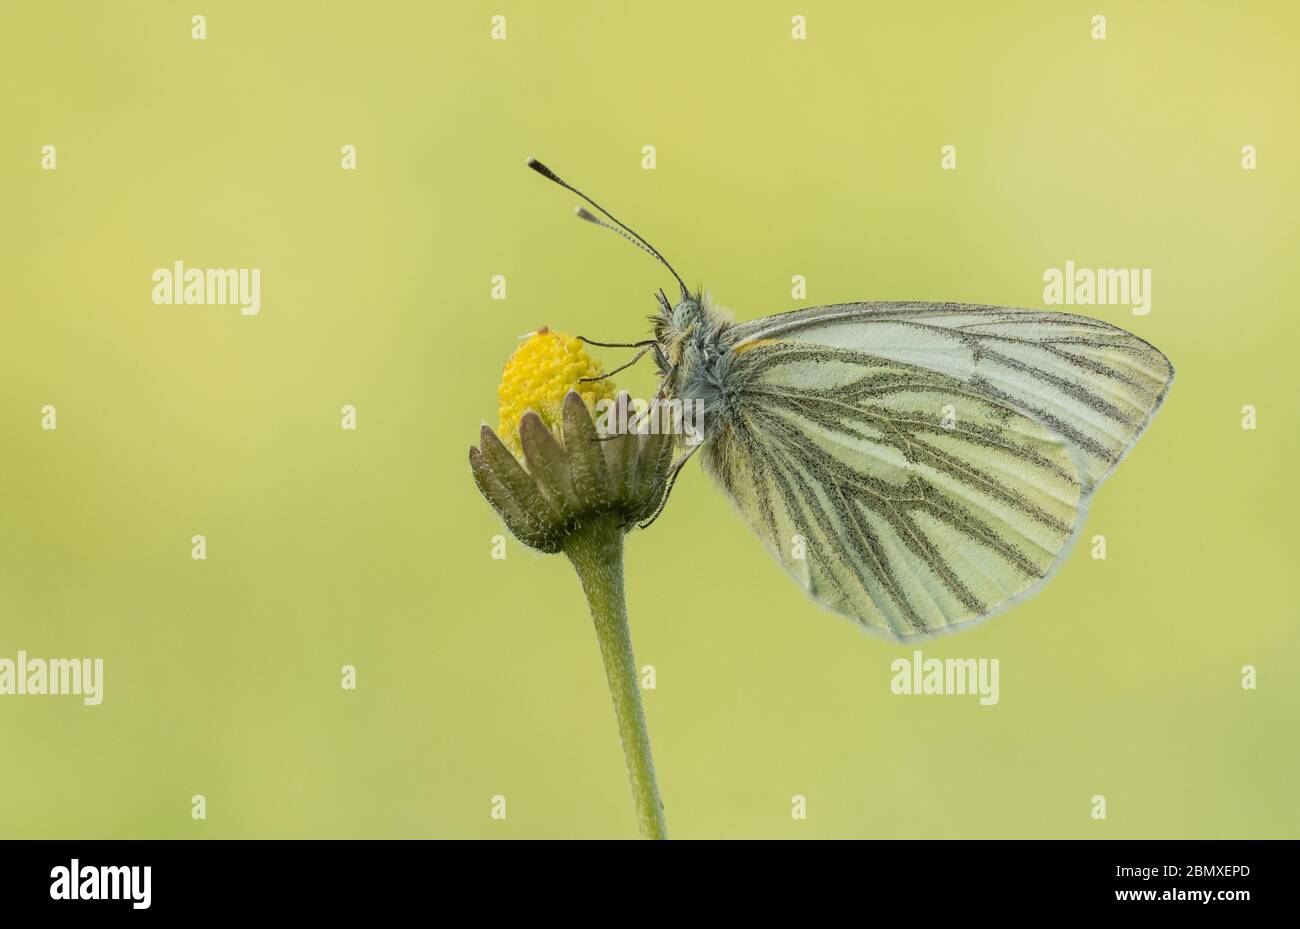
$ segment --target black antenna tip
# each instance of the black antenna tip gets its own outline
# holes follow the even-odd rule
[[[546,166],[541,162],[535,158],[530,157],[526,162],[527,166],[548,179],[559,182],[559,178]]]
[[[596,217],[582,206],[578,206],[575,211],[576,216],[581,219],[598,225],[604,225],[599,218]]]

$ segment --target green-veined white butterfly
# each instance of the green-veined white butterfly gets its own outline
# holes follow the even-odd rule
[[[673,305],[660,290],[653,340],[619,345],[653,352],[660,368],[662,396],[704,401],[703,462],[771,552],[816,601],[878,633],[900,640],[938,634],[985,618],[1036,592],[1060,564],[1080,530],[1089,497],[1138,439],[1169,390],[1175,372],[1167,358],[1147,341],[1105,322],[1073,314],[978,305],[895,302],[852,303],[797,310],[736,325],[700,292],[692,293],[662,255],[634,231],[540,163],[530,159],[530,167],[586,200],[608,223],[579,208],[580,217],[615,230],[663,263],[680,283],[680,299]]]

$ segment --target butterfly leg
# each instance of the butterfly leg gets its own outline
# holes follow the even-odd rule
[[[580,335],[576,338],[585,344],[599,347],[616,348],[639,348],[655,344],[655,340],[650,339],[632,343],[609,343],[601,342],[589,339]]]
[[[666,506],[673,487],[678,476],[684,466],[702,445],[694,445],[679,461],[672,466],[667,478],[667,486],[663,498],[647,521],[639,524],[638,528],[644,529],[649,527],[660,515]]]
[[[630,361],[608,372],[596,377],[584,377],[579,379],[579,382],[594,382],[608,378],[632,366],[649,352],[654,343],[652,342],[650,346],[645,347],[638,351]]]

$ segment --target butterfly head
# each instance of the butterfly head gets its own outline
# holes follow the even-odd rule
[[[681,332],[685,332],[705,317],[707,301],[700,293],[692,294],[683,288],[681,296],[676,303],[672,303],[661,289],[656,295],[659,306],[659,314],[654,318],[657,323],[667,328]]]

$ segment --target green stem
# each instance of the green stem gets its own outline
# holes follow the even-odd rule
[[[662,803],[658,791],[628,624],[623,581],[623,532],[612,520],[598,520],[590,523],[569,537],[565,544],[565,552],[576,570],[587,598],[602,656],[624,753],[640,830],[641,838],[666,839],[667,835]]]

